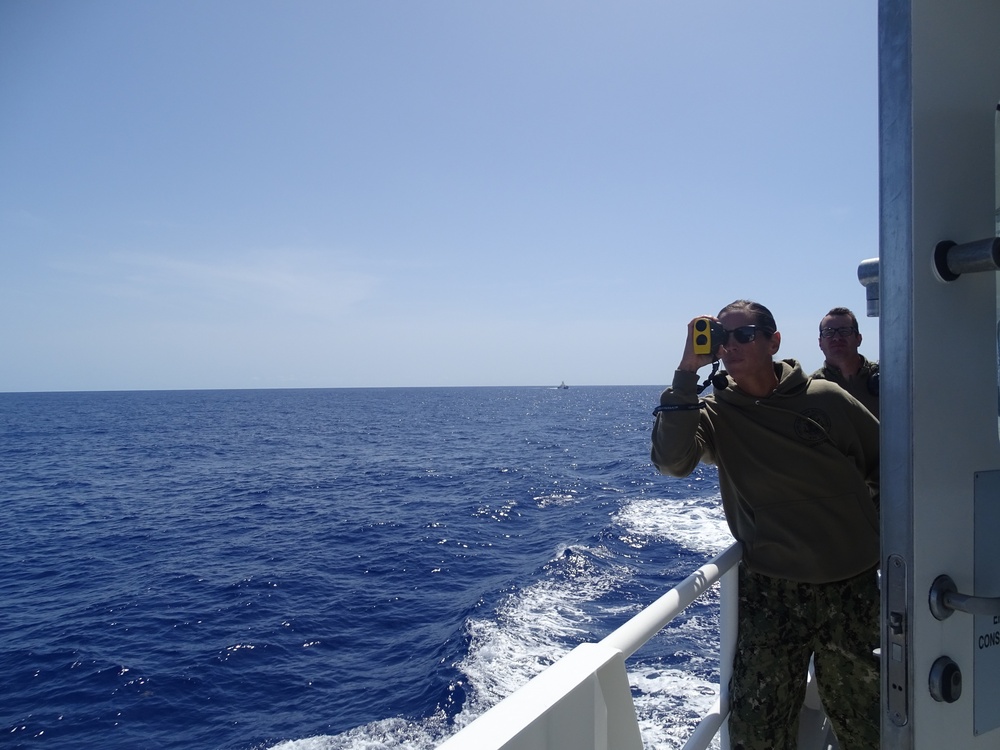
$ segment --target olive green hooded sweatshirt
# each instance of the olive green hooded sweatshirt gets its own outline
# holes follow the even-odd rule
[[[878,386],[879,366],[878,362],[871,362],[861,355],[862,364],[857,374],[852,378],[846,378],[836,366],[827,363],[821,368],[813,373],[811,378],[828,380],[841,386],[868,408],[875,416],[879,418],[879,393]]]
[[[790,359],[774,363],[779,385],[769,397],[759,398],[744,394],[727,375],[728,387],[701,399],[702,408],[686,408],[682,405],[698,405],[697,373],[676,371],[672,387],[661,394],[661,407],[653,428],[651,458],[661,473],[687,477],[701,461],[718,466],[721,495],[730,531],[744,546],[744,562],[756,573],[801,582],[824,583],[848,579],[876,566],[879,557],[878,485],[879,479],[879,420],[837,384],[806,377],[797,361]]]

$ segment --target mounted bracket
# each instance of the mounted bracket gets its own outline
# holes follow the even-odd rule
[[[858,268],[858,280],[866,289],[867,317],[879,317],[880,309],[880,301],[879,258],[873,258],[862,261]]]
[[[934,252],[934,268],[939,278],[946,282],[954,281],[964,273],[1000,270],[1000,237],[993,237],[982,240],[960,244],[947,240],[938,243]]]

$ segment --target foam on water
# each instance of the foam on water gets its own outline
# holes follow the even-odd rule
[[[567,653],[586,632],[584,627],[592,618],[582,605],[592,602],[621,583],[628,572],[622,565],[600,571],[588,562],[589,550],[571,546],[551,561],[562,569],[572,571],[569,576],[549,577],[507,597],[494,613],[471,619],[467,624],[470,643],[467,655],[456,665],[466,677],[471,698],[456,723],[462,724],[516,690],[537,674]]]
[[[633,689],[633,699],[645,750],[674,750],[683,746],[701,719],[712,707],[719,695],[719,685],[681,670],[671,668],[660,670],[652,669],[629,673],[629,679]],[[719,748],[719,741],[717,736],[710,747]]]
[[[337,735],[320,736],[296,740],[284,741],[270,747],[269,750],[418,750],[432,748],[444,741],[446,734],[444,716],[437,716],[417,722],[396,718],[381,720],[358,727]]]
[[[712,467],[699,467],[690,478],[658,477],[648,460],[650,413],[658,388],[602,387],[555,391],[536,389],[416,389],[0,395],[0,452],[15,469],[4,485],[7,534],[0,542],[0,562],[21,574],[0,580],[0,591],[13,609],[0,625],[0,663],[6,676],[0,723],[13,749],[39,743],[125,750],[132,747],[313,750],[431,749],[583,641],[598,641],[729,543]],[[677,748],[717,690],[717,597],[711,591],[628,660],[631,681],[646,748]]]
[[[323,736],[285,742],[275,745],[272,750],[372,750],[384,748],[407,748],[411,750],[429,750],[520,687],[568,652],[584,631],[581,626],[592,619],[582,607],[618,585],[627,573],[622,567],[598,571],[586,561],[593,552],[578,545],[559,550],[550,565],[556,573],[505,597],[495,611],[471,618],[465,623],[470,647],[456,666],[462,672],[468,695],[467,701],[449,728],[442,713],[419,721],[395,718],[376,721],[334,736]],[[558,575],[568,570],[570,575]]]
[[[432,749],[570,651],[587,634],[586,625],[596,619],[590,607],[608,592],[625,585],[635,572],[629,566],[615,562],[608,548],[571,545],[558,550],[546,568],[549,575],[520,590],[508,594],[493,611],[472,617],[466,623],[468,650],[458,663],[468,698],[450,725],[442,713],[415,722],[397,717],[374,722],[337,735],[316,737],[280,743],[272,750],[374,750],[383,748]],[[671,623],[668,637],[684,655],[684,668],[629,662],[629,679],[645,750],[675,750],[681,747],[719,696],[719,686],[712,662],[717,645],[714,622],[693,614]],[[671,542],[712,556],[732,543],[717,493],[700,498],[640,498],[623,505],[610,519],[615,528],[633,541],[641,537],[643,546]],[[706,596],[706,604],[717,609],[717,596],[713,591]],[[619,606],[599,607],[600,614],[618,613]],[[715,674],[716,680],[706,679],[705,673]],[[718,749],[718,737],[711,746]]]
[[[702,552],[714,555],[724,550],[734,541],[726,523],[720,497],[716,493],[703,498],[645,498],[626,504],[612,519],[629,535],[635,538],[634,543],[641,546],[668,540],[693,551]]]

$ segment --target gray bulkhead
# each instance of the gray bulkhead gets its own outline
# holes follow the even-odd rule
[[[882,458],[882,613],[883,697],[882,748],[897,750],[1000,748],[1000,623],[1000,618],[957,611],[941,620],[930,608],[932,585],[940,575],[950,575],[958,592],[985,598],[1000,597],[1000,444],[998,437],[997,281],[995,270],[964,272],[946,281],[935,267],[935,251],[945,240],[961,246],[995,237],[996,190],[995,119],[1000,92],[1000,5],[996,0],[881,0],[879,4],[880,104],[880,238],[879,261]]]

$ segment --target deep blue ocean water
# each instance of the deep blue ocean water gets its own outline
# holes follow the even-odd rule
[[[0,572],[0,748],[371,750],[378,747],[428,750],[582,641],[600,639],[728,544],[714,469],[702,467],[688,479],[662,478],[648,462],[649,434],[658,387],[523,387],[0,394]],[[672,623],[627,663],[647,749],[678,748],[718,691],[717,596],[710,595]]]

